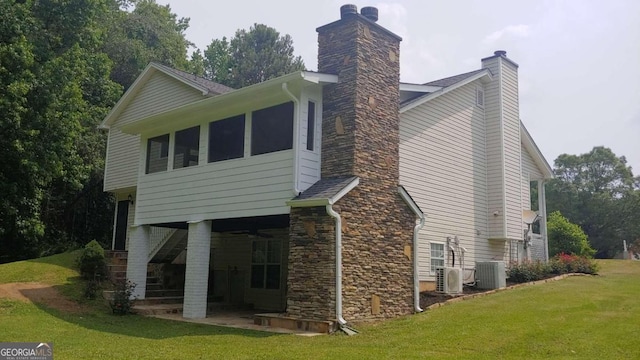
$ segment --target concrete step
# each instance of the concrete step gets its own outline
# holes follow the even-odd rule
[[[303,319],[285,316],[287,314],[273,313],[254,314],[254,324],[257,325],[294,330],[321,333],[334,333],[337,329],[337,323],[334,321]]]
[[[144,299],[138,300],[134,300],[136,305],[150,305],[173,304],[183,304],[184,296],[163,296],[161,297],[147,297]]]
[[[183,309],[183,303],[177,304],[167,304],[145,305],[137,305],[137,304],[132,307],[132,311],[137,314],[146,316],[151,315],[176,314],[182,313]]]
[[[145,296],[146,298],[169,297],[183,297],[184,293],[184,290],[180,289],[149,289],[147,285],[146,293],[145,291]]]

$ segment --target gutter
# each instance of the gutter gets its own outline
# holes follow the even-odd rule
[[[335,219],[335,228],[336,236],[335,234],[336,246],[335,252],[336,260],[336,300],[336,316],[340,329],[346,324],[346,320],[343,318],[342,307],[342,257],[341,246],[342,239],[341,218],[339,214],[333,210],[332,205],[330,204],[325,206],[327,214]]]
[[[413,277],[414,299],[414,310],[416,313],[423,312],[423,310],[420,306],[420,293],[418,265],[418,236],[419,232],[423,227],[425,223],[425,215],[419,208],[415,202],[404,188],[401,185],[398,189],[400,195],[411,209],[419,218],[420,222],[415,225],[413,233],[413,250],[412,254],[413,268]]]
[[[298,196],[301,192],[298,186],[299,168],[299,151],[300,151],[298,142],[299,134],[300,120],[301,122],[300,113],[300,101],[289,91],[288,87],[287,82],[283,82],[281,87],[283,91],[294,103],[294,112],[296,116],[294,120],[294,135],[293,143],[295,144],[294,149],[294,165],[293,184],[293,188],[294,196]]]

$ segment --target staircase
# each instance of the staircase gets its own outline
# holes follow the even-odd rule
[[[150,262],[153,263],[171,262],[186,248],[188,239],[188,231],[179,229],[175,230],[159,243],[157,247],[150,255]]]
[[[184,289],[165,289],[162,280],[162,268],[163,264],[158,264],[148,263],[147,281],[145,295],[145,299],[141,300],[136,300],[133,311],[139,314],[146,315],[181,313],[184,296]],[[112,282],[122,281],[126,280],[127,259],[127,251],[104,251],[107,258],[109,277]],[[110,299],[114,291],[104,291],[103,295],[105,299]]]

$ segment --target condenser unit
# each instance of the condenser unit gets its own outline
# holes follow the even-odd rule
[[[488,262],[476,262],[476,272],[475,270],[476,287],[482,289],[496,289],[506,287],[506,276],[505,263],[502,261],[490,261]]]
[[[436,268],[436,291],[448,294],[458,294],[462,293],[463,289],[462,273],[460,268],[455,268],[446,267],[442,268]]]

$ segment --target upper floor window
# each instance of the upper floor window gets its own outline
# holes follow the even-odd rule
[[[212,122],[209,125],[209,145],[208,162],[213,162],[231,159],[242,158],[244,154],[245,116],[245,114],[240,115]]]
[[[256,155],[285,150],[292,149],[293,141],[293,114],[294,106],[292,102],[282,104],[252,112],[251,141],[251,155]]]
[[[157,137],[151,138],[147,140],[147,148],[146,171],[147,174],[152,173],[159,172],[167,170],[168,162],[169,134],[165,134]]]
[[[199,148],[200,126],[194,127],[179,131],[175,133],[174,163],[173,167],[174,169],[198,165],[199,159]]]
[[[307,150],[312,151],[314,150],[315,130],[315,103],[311,101],[308,102],[307,135],[307,142],[306,146]]]

